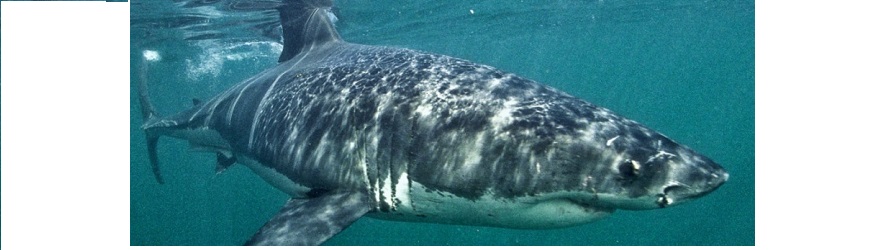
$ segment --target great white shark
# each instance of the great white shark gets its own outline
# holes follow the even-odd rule
[[[218,172],[237,162],[247,166],[271,185],[291,196],[282,209],[245,243],[249,245],[318,245],[333,236],[364,215],[389,220],[536,229],[567,227],[591,222],[608,216],[617,209],[635,210],[665,208],[689,201],[714,191],[728,179],[728,173],[712,160],[636,122],[555,89],[505,71],[453,57],[400,48],[354,44],[343,41],[334,27],[331,0],[289,0],[277,5],[283,33],[283,48],[278,64],[189,109],[169,116],[158,116],[149,99],[145,80],[138,87],[150,162],[157,181],[163,183],[156,150],[159,137],[166,136],[187,140],[193,147],[217,153]]]

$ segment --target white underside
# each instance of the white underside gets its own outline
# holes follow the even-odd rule
[[[588,223],[605,217],[612,213],[612,209],[595,209],[588,207],[584,207],[565,198],[568,193],[555,193],[510,199],[498,198],[488,194],[474,200],[458,197],[448,193],[428,192],[424,186],[413,181],[411,188],[403,189],[398,189],[397,197],[404,196],[411,201],[395,204],[396,211],[389,212],[371,213],[367,215],[375,218],[391,220],[425,222],[468,225],[539,229],[565,227]],[[402,190],[408,192],[404,195],[398,192]]]

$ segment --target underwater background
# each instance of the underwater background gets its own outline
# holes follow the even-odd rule
[[[324,245],[755,245],[755,159],[754,100],[755,50],[754,1],[614,1],[610,0],[568,1],[364,1],[336,0],[334,10],[338,18],[337,29],[344,40],[355,43],[404,47],[452,56],[490,65],[559,89],[641,123],[715,160],[730,173],[730,180],[715,192],[689,203],[665,209],[641,211],[617,211],[613,215],[593,223],[563,229],[527,230],[386,221],[363,217]],[[279,17],[258,12],[227,9],[231,1],[132,1],[131,5],[130,162],[130,245],[241,245],[287,201],[288,196],[270,186],[245,167],[237,164],[221,174],[215,174],[215,155],[190,151],[184,141],[167,138],[160,140],[158,151],[166,184],[157,184],[148,163],[136,86],[145,80],[158,113],[169,115],[191,106],[192,98],[206,100],[242,80],[276,64],[281,45],[275,39],[279,27],[269,25]],[[159,57],[143,58],[146,50],[158,52]]]

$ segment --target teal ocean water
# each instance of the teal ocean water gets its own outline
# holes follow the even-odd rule
[[[114,2],[127,2],[127,0],[1,0],[4,1],[97,1]]]
[[[365,217],[325,243],[329,245],[755,245],[754,22],[754,2],[750,0],[724,1],[476,1],[362,1],[336,0],[337,30],[349,42],[411,48],[458,57],[503,69],[559,89],[640,122],[713,159],[730,172],[730,180],[718,190],[693,202],[665,209],[641,211],[619,211],[601,221],[569,228],[548,230],[527,230],[386,221]],[[168,138],[160,141],[159,152],[166,185],[156,183],[148,163],[136,88],[139,81],[148,81],[153,101],[160,114],[170,114],[190,107],[192,98],[207,99],[236,83],[275,64],[282,46],[269,38],[277,30],[258,25],[273,17],[256,12],[226,13],[214,6],[224,1],[198,1],[207,7],[189,8],[170,1],[131,1],[130,202],[130,245],[241,245],[289,199],[240,164],[215,175],[215,154],[193,153],[185,142]],[[142,59],[144,50],[156,51],[161,58],[148,61]]]

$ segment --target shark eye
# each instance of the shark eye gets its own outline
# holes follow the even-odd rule
[[[635,161],[629,160],[622,163],[618,166],[618,170],[620,174],[623,178],[633,178],[639,175],[639,166]]]

